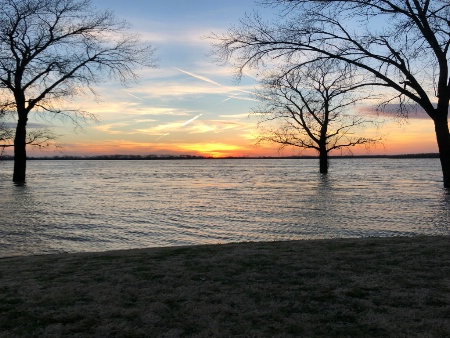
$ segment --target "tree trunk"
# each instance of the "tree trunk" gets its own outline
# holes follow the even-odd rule
[[[446,114],[442,114],[445,116],[437,118],[434,120],[437,143],[438,144],[440,160],[443,174],[444,187],[450,188],[450,136],[449,132],[448,119]]]
[[[328,153],[326,149],[326,146],[321,146],[320,149],[319,153],[320,169],[320,173],[323,174],[327,174],[328,172]]]
[[[20,116],[18,122],[14,142],[14,166],[13,181],[18,183],[25,182],[26,172],[26,134],[27,116]]]

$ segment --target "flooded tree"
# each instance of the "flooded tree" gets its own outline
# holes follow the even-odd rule
[[[0,111],[0,153],[3,153],[4,148],[9,145],[10,145],[10,143],[13,138],[13,134],[12,136],[11,130],[3,120],[4,118],[4,113]]]
[[[59,137],[52,129],[48,128],[40,128],[36,127],[29,130],[27,130],[25,143],[30,146],[40,148],[48,148],[52,146],[59,147],[53,142]],[[14,138],[15,134],[14,129],[11,125],[14,124],[9,121],[7,112],[0,111],[0,156],[4,153],[5,149],[10,148],[14,146]]]
[[[52,146],[58,147],[54,142],[58,136],[52,130],[48,128],[44,128],[40,129],[28,130],[26,134],[25,144],[33,147],[42,148],[48,148]],[[14,147],[14,138],[15,134],[13,129],[4,124],[0,124],[0,154],[7,148]]]
[[[385,97],[380,107],[396,106],[398,114],[408,116],[410,105],[421,107],[433,121],[439,151],[444,183],[444,187],[450,187],[450,140],[448,122],[450,94],[449,61],[450,35],[450,4],[448,0],[425,0],[421,1],[397,0],[261,0],[260,2],[280,7],[281,13],[275,22],[266,22],[256,14],[245,18],[239,26],[231,28],[228,33],[212,36],[216,41],[215,55],[221,60],[231,61],[239,72],[248,67],[259,67],[270,62],[296,64],[297,68],[318,60],[340,60],[356,68],[367,80],[376,84]]]
[[[351,111],[353,106],[359,102],[371,96],[362,92],[356,92],[367,86],[367,83],[354,77],[351,68],[336,62],[316,62],[307,66],[286,72],[280,71],[273,73],[262,81],[262,88],[258,93],[258,99],[262,101],[262,105],[253,113],[260,119],[258,126],[261,133],[257,142],[273,142],[279,144],[281,148],[289,146],[315,150],[319,155],[320,173],[328,173],[328,155],[332,150],[347,149],[359,145],[369,145],[378,141],[377,139],[360,136],[365,125],[373,122],[361,116],[355,111]]]
[[[117,79],[123,83],[137,78],[133,70],[134,66],[153,66],[153,49],[149,45],[141,43],[136,37],[127,33],[128,24],[118,20],[111,12],[99,10],[93,7],[90,0],[0,0],[0,107],[1,111],[15,114],[17,122],[14,137],[14,167],[13,182],[25,182],[26,172],[27,125],[30,112],[66,118],[75,123],[94,116],[88,112],[78,109],[64,109],[64,102],[88,91],[95,94],[93,86],[105,79]]]

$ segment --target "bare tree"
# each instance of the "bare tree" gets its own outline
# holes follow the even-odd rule
[[[48,148],[52,146],[60,147],[53,142],[59,137],[52,129],[48,128],[42,128],[37,127],[27,130],[25,143],[30,146],[40,148]],[[15,131],[12,127],[13,123],[9,123],[7,118],[9,114],[4,111],[0,111],[0,156],[4,152],[6,148],[14,147],[14,141]]]
[[[246,18],[239,27],[232,27],[227,34],[212,36],[216,39],[215,52],[220,60],[233,60],[238,71],[242,71],[245,67],[259,67],[262,63],[285,60],[300,67],[319,60],[340,60],[358,69],[361,75],[384,90],[385,98],[384,103],[399,103],[399,114],[407,115],[409,102],[418,105],[427,113],[434,123],[445,187],[450,187],[450,142],[448,120],[450,93],[449,62],[450,32],[450,4],[448,0],[308,0],[265,0],[264,3],[281,6],[281,18],[273,23],[265,23],[257,14]]]
[[[137,38],[126,34],[127,24],[116,19],[111,12],[98,10],[93,7],[90,0],[0,0],[0,84],[1,98],[0,107],[2,111],[16,112],[18,121],[14,137],[14,171],[13,180],[17,182],[25,181],[26,167],[27,123],[30,112],[54,116],[64,116],[75,122],[94,116],[85,111],[62,108],[64,101],[72,98],[88,90],[95,94],[93,86],[107,78],[115,78],[123,83],[136,78],[133,67],[138,65],[153,66],[153,51],[151,47],[140,43]]]
[[[13,135],[14,135],[13,131],[7,126],[5,122],[1,121],[1,114],[0,117],[0,155],[3,154],[4,149],[10,146],[12,146]]]
[[[38,129],[27,130],[26,136],[25,145],[39,148],[60,147],[53,142],[58,138],[58,135],[54,133],[54,131],[48,128],[36,128]],[[11,128],[4,123],[0,123],[0,155],[7,148],[14,147],[14,137],[15,133],[13,128]]]
[[[361,90],[365,85],[364,81],[358,80],[354,77],[350,67],[343,67],[337,62],[317,62],[306,67],[299,68],[288,72],[275,72],[262,81],[262,90],[258,92],[258,97],[263,103],[261,107],[254,112],[260,119],[259,127],[262,132],[258,138],[258,142],[268,141],[278,143],[280,147],[291,146],[307,149],[312,149],[318,151],[320,164],[320,173],[328,173],[328,154],[334,150],[349,148],[359,145],[367,145],[377,142],[377,139],[358,136],[356,132],[362,132],[362,127],[372,121],[366,119],[360,116],[355,112],[349,112],[353,106],[371,95],[355,91]]]

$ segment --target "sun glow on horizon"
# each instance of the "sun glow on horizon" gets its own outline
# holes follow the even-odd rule
[[[100,122],[78,120],[80,128],[63,119],[42,118],[37,114],[30,114],[29,131],[35,128],[48,128],[62,136],[55,141],[61,148],[38,149],[27,146],[27,154],[34,157],[45,156],[56,156],[135,155],[185,155],[215,157],[239,157],[316,156],[317,152],[293,147],[280,148],[279,144],[271,143],[255,144],[261,131],[258,127],[258,98],[254,92],[263,73],[256,69],[245,69],[241,81],[236,81],[231,68],[216,64],[211,57],[211,40],[201,38],[212,32],[226,32],[233,20],[239,20],[244,12],[254,9],[253,1],[245,2],[233,0],[224,5],[214,2],[174,1],[183,5],[183,12],[173,11],[173,3],[162,3],[157,6],[142,1],[140,9],[116,1],[94,0],[101,7],[109,8],[133,24],[132,31],[148,40],[157,49],[158,68],[135,69],[140,81],[129,83],[124,87],[114,81],[104,81],[94,88],[94,96],[85,88],[78,88],[81,95],[61,104],[64,108],[85,111],[95,115]],[[373,100],[348,112],[360,113],[369,119],[386,118],[387,122],[382,124],[380,128],[369,126],[360,135],[376,139],[379,131],[383,143],[368,148],[361,146],[335,151],[330,155],[369,155],[429,153],[438,151],[433,122],[424,112],[411,110],[410,118],[400,124],[393,114],[381,114],[376,109],[377,101]],[[6,148],[4,154],[13,155],[13,148]],[[207,2],[210,9],[206,14],[204,6]],[[273,9],[267,9],[266,15],[271,15]],[[392,104],[390,108],[394,113],[396,105]]]
[[[187,144],[179,145],[180,148],[185,150],[189,152],[193,152],[203,156],[209,157],[213,157],[217,158],[219,157],[236,156],[243,156],[241,155],[236,155],[239,151],[243,150],[243,147],[236,145],[227,144],[223,143],[195,143],[191,144]]]

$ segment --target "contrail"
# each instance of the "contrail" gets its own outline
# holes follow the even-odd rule
[[[248,94],[258,96],[263,98],[268,99],[268,97],[252,92],[232,87],[222,85],[206,77],[199,75],[174,67],[174,69],[175,69],[190,76],[209,83],[225,88],[231,89],[237,91]],[[229,97],[242,100],[247,100],[256,101],[258,100],[247,98],[243,98],[236,96],[231,96]]]
[[[259,101],[255,99],[242,97],[236,96],[230,96],[230,100],[232,98],[243,100],[250,101],[260,102]],[[255,94],[256,95],[261,97],[265,97],[260,95]]]
[[[204,114],[202,113],[189,120],[183,123],[180,127],[186,126],[188,124],[197,119]]]
[[[167,133],[165,134],[164,134],[156,139],[155,141],[157,141],[164,137],[165,136],[169,135],[171,133]]]
[[[229,97],[217,103],[218,104],[225,102],[231,99],[231,97]]]
[[[203,113],[201,113],[194,117],[183,123],[178,127],[173,130],[172,131],[172,132],[177,130],[178,129],[187,125],[197,119],[203,115]],[[171,133],[166,133],[157,138],[155,141],[157,141],[170,134]]]
[[[243,71],[243,73],[244,75],[249,77],[257,81],[258,81],[260,80],[256,77],[252,75],[247,72]]]
[[[225,86],[210,79],[204,76],[198,75],[188,71],[183,70],[179,68],[173,67],[176,70],[190,76],[205,82],[221,87],[225,89],[232,89],[232,90],[244,93],[264,97],[257,94],[249,91],[238,89],[233,87]],[[245,100],[254,101],[259,101],[251,98],[244,97],[240,97],[235,95],[231,95],[223,100],[218,102],[216,105],[227,101],[233,99]],[[203,113],[197,115],[183,123],[178,127],[171,131],[172,132],[176,131],[176,130],[189,124],[197,119],[203,115]],[[157,141],[170,134],[169,132],[158,137],[155,141]],[[129,94],[133,97],[135,95]]]
[[[126,93],[131,96],[139,100],[143,101],[144,100],[135,95],[130,93],[131,92],[129,92],[125,90]]]
[[[214,84],[218,86],[224,87],[224,86],[212,80],[200,75],[197,75],[193,73],[186,71],[175,67],[173,68],[179,71],[188,75],[206,82]]]

